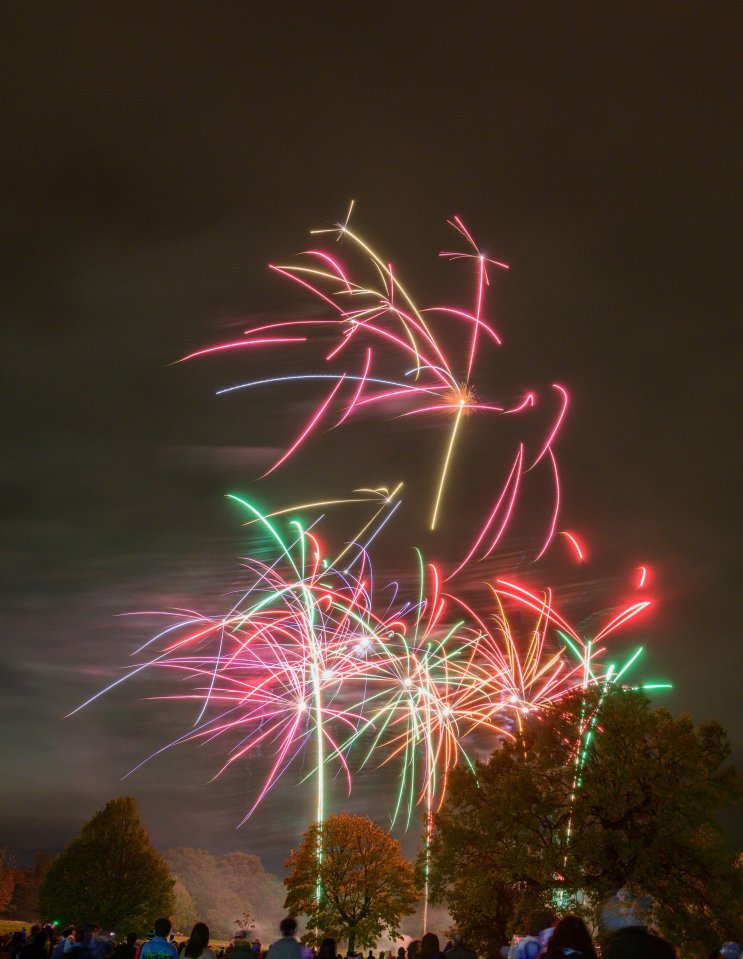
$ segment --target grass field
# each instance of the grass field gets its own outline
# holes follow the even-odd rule
[[[24,926],[28,931],[32,923],[28,921],[0,919],[0,935],[19,930]]]

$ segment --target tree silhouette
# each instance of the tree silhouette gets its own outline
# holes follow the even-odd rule
[[[0,911],[5,911],[12,902],[15,885],[15,872],[12,866],[11,858],[9,853],[5,848],[0,848]]]
[[[44,918],[58,920],[63,926],[70,923],[80,926],[90,923],[98,923],[106,929],[122,934],[134,930],[144,934],[158,916],[171,916],[174,904],[173,890],[174,882],[162,857],[151,845],[148,835],[138,815],[135,800],[129,796],[112,800],[84,825],[78,838],[69,843],[51,865],[41,885],[40,908]]]
[[[476,764],[476,777],[463,768],[453,769],[446,801],[436,817],[431,857],[433,890],[437,898],[446,898],[457,926],[483,954],[495,956],[512,932],[523,932],[527,913],[535,907],[562,903],[574,910],[592,911],[619,889],[650,893],[655,901],[655,921],[682,955],[698,956],[722,941],[742,936],[743,871],[725,842],[716,818],[720,808],[741,797],[740,773],[726,763],[730,750],[725,730],[715,722],[696,727],[687,717],[676,719],[663,709],[653,710],[642,693],[618,689],[607,694],[588,694],[584,703],[588,717],[600,704],[580,769],[580,784],[575,794],[577,729],[584,702],[579,695],[526,722],[523,736],[495,751],[489,761]]]

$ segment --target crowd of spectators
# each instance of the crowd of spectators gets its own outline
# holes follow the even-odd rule
[[[72,926],[59,930],[51,924],[33,926],[0,936],[0,951],[10,959],[478,959],[477,953],[466,945],[457,933],[441,948],[439,937],[432,932],[388,950],[340,953],[334,938],[324,938],[318,949],[302,945],[296,937],[297,925],[295,918],[287,917],[280,923],[280,937],[266,949],[246,930],[239,930],[230,943],[211,947],[209,927],[197,921],[188,937],[177,942],[169,919],[159,918],[152,929],[143,939],[133,930],[121,942],[99,926],[90,925],[78,930]],[[512,942],[501,949],[503,959],[599,959],[675,959],[676,953],[672,945],[655,932],[643,914],[640,901],[630,902],[620,897],[614,897],[602,906],[596,937],[579,916],[567,914],[559,918],[551,911],[538,911],[533,914],[524,935],[514,936]],[[741,959],[741,947],[735,942],[726,942],[701,959]]]

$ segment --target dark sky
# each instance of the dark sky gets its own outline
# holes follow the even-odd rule
[[[727,724],[741,760],[738,475],[739,346],[741,13],[737,3],[505,4],[162,3],[6,4],[2,15],[1,185],[4,456],[2,460],[2,788],[0,840],[26,855],[38,845],[56,850],[105,799],[126,790],[137,796],[156,844],[257,850],[274,869],[311,814],[306,796],[287,785],[237,834],[250,789],[251,770],[209,787],[216,757],[184,750],[122,784],[120,776],[179,729],[175,715],[141,701],[146,685],[118,693],[70,720],[61,717],[112,676],[146,634],[143,624],[115,616],[127,610],[211,602],[234,582],[245,536],[222,493],[239,488],[279,505],[305,492],[344,492],[361,476],[390,483],[427,452],[431,434],[413,435],[397,423],[325,437],[274,480],[259,485],[256,449],[290,441],[303,400],[272,393],[215,398],[214,391],[256,372],[247,360],[168,365],[191,349],[234,335],[247,316],[298,315],[310,302],[265,268],[305,248],[308,229],[335,221],[356,198],[355,225],[389,255],[425,304],[468,293],[463,272],[436,257],[453,242],[444,221],[459,213],[493,256],[512,264],[492,292],[504,354],[485,375],[488,394],[558,381],[570,386],[573,403],[559,446],[565,493],[562,526],[580,531],[592,550],[589,568],[562,570],[568,554],[554,551],[532,575],[565,584],[583,602],[618,603],[637,563],[653,565],[658,606],[636,637],[650,645],[646,674],[677,683],[662,704]],[[465,487],[467,502],[487,502],[499,472],[496,436]],[[409,563],[410,521],[380,548],[391,569]],[[354,797],[353,808],[384,809],[383,784],[367,777]],[[527,523],[498,562],[504,570],[533,534]]]

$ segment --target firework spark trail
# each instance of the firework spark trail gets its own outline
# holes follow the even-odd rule
[[[442,258],[472,264],[474,285],[472,303],[468,309],[450,305],[419,308],[392,266],[348,225],[353,203],[345,220],[330,228],[310,232],[346,242],[374,273],[372,284],[359,279],[336,255],[321,249],[308,249],[295,264],[271,265],[271,269],[307,291],[334,314],[334,318],[287,320],[260,324],[246,330],[244,340],[232,341],[192,352],[184,360],[245,347],[271,348],[335,334],[336,343],[325,353],[326,362],[342,366],[330,372],[314,372],[258,378],[217,391],[222,394],[273,383],[300,383],[329,380],[333,386],[315,408],[307,423],[267,473],[277,468],[307,443],[338,402],[342,405],[333,427],[347,423],[354,414],[398,399],[409,407],[401,416],[443,417],[449,424],[437,477],[434,481],[429,527],[436,530],[442,518],[466,420],[476,414],[488,416],[521,415],[533,409],[538,401],[535,392],[527,392],[521,401],[511,406],[478,399],[475,383],[478,360],[484,342],[497,349],[503,342],[487,317],[487,293],[491,270],[508,269],[507,265],[485,255],[459,216],[447,221],[466,245],[464,250],[441,253]],[[538,559],[550,547],[556,528],[560,501],[559,472],[554,448],[567,411],[568,395],[563,386],[553,384],[561,403],[544,437],[536,442],[536,454],[523,441],[515,475],[513,466],[507,484],[507,502],[501,514],[497,503],[456,573],[472,560],[482,560],[491,555],[512,519],[525,474],[548,458],[550,480],[554,488],[554,504]],[[361,350],[360,366],[345,355],[352,342]],[[463,358],[448,350],[436,327],[465,354]],[[497,534],[481,553],[477,551],[494,523]],[[385,376],[382,369],[393,362],[399,363],[397,376]],[[466,369],[463,380],[455,371]]]

